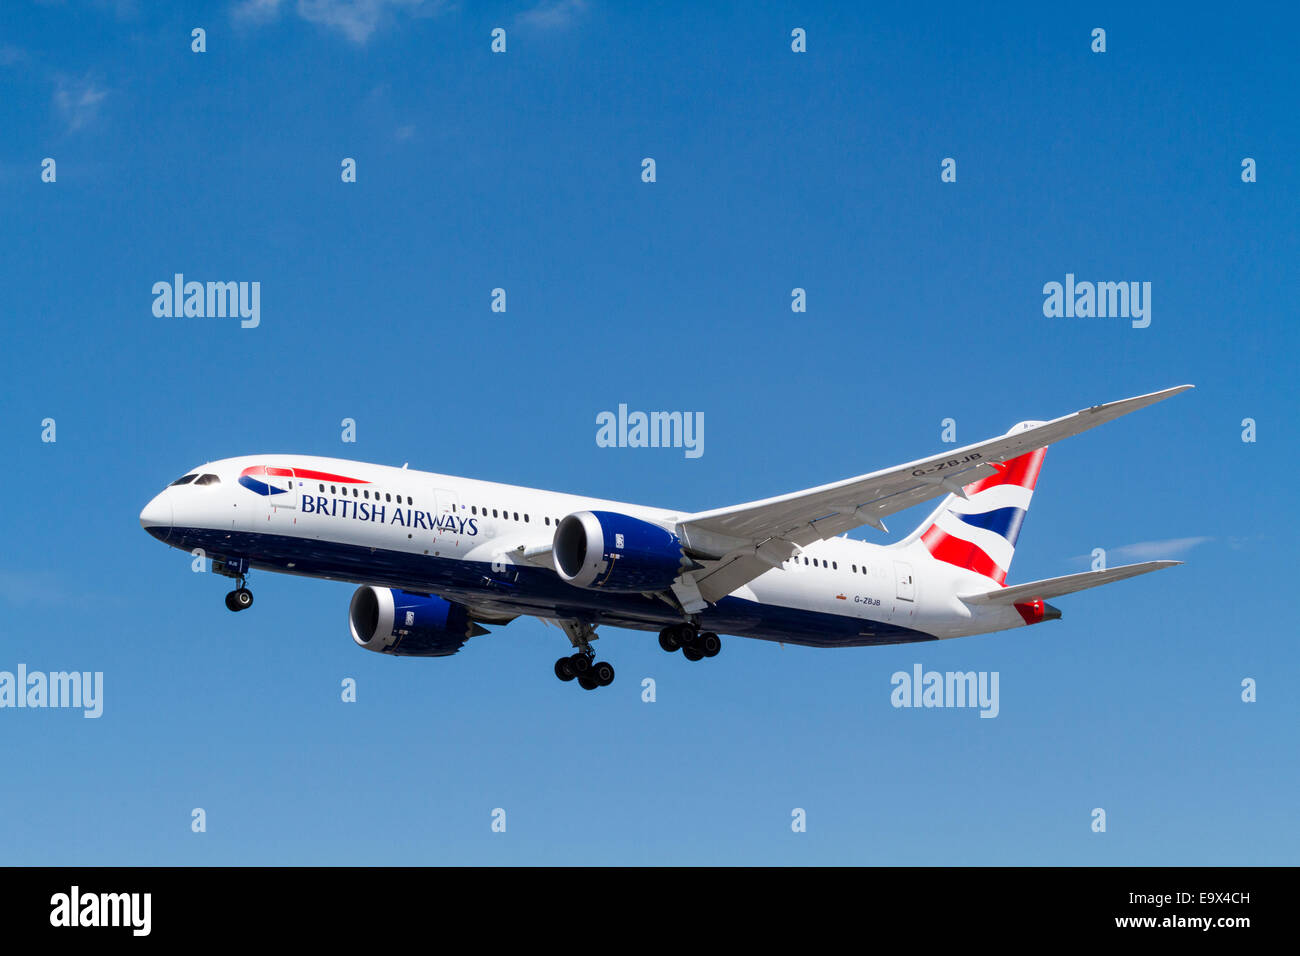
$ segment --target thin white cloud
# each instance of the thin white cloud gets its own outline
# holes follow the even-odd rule
[[[13,571],[0,569],[0,601],[6,604],[23,606],[32,605],[58,605],[70,601],[74,596],[56,577],[47,573],[35,573],[27,571]]]
[[[296,14],[305,21],[339,32],[356,45],[365,45],[375,32],[398,15],[431,16],[442,8],[444,0],[297,0],[293,8]],[[231,10],[232,17],[238,24],[259,25],[277,20],[282,8],[283,0],[239,0]]]
[[[1214,537],[1200,536],[1140,542],[1105,549],[1107,553],[1108,564],[1113,566],[1118,558],[1120,562],[1176,559],[1201,544],[1214,540]],[[1094,556],[1090,555],[1077,555],[1069,560],[1077,562],[1090,562]]]
[[[1111,549],[1110,553],[1118,555],[1126,559],[1143,560],[1153,560],[1174,558],[1186,553],[1201,544],[1211,541],[1213,537],[1197,536],[1162,540],[1140,542]]]
[[[25,64],[29,59],[28,55],[24,49],[7,44],[0,45],[0,66],[17,66]]]
[[[69,131],[76,131],[89,125],[97,119],[103,102],[108,95],[108,91],[88,77],[82,78],[58,77],[55,82],[54,103],[57,112]]]
[[[140,12],[138,0],[96,0],[96,6],[111,10],[116,17],[123,20],[134,19]]]
[[[585,11],[587,4],[586,0],[542,0],[533,7],[519,14],[516,18],[518,22],[538,28],[555,29],[566,27]]]
[[[281,0],[240,0],[232,10],[232,17],[236,22],[251,24],[261,24],[269,22],[278,18],[280,11]]]

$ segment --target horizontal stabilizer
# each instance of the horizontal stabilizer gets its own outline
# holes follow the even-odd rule
[[[1158,560],[1052,578],[980,593],[960,596],[961,600],[969,604],[988,605],[1011,605],[1053,598],[1180,564],[1180,561]]]

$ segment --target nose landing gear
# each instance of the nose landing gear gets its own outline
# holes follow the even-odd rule
[[[239,583],[240,585],[237,589],[230,592],[226,595],[225,601],[227,608],[233,612],[237,612],[249,608],[253,602],[253,596],[251,591],[247,587],[243,586],[242,578]]]
[[[236,583],[236,589],[228,593],[225,599],[226,607],[233,612],[244,610],[251,606],[253,602],[252,592],[246,587],[246,573],[248,569],[248,563],[244,558],[231,559],[213,558],[212,569],[214,573],[234,579]]]

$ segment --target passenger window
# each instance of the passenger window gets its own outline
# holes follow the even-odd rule
[[[513,520],[518,522],[519,518],[519,513],[515,512],[514,514],[513,512]]]
[[[363,492],[363,497],[367,499],[369,499],[369,491],[368,489]]]
[[[498,513],[497,509],[493,509],[492,511],[492,515],[494,518],[498,517]]]
[[[477,515],[477,506],[471,506],[471,511],[472,515]]]
[[[837,562],[832,562],[832,565],[833,569],[837,570],[838,566]]]
[[[325,489],[325,485],[321,484],[320,483],[319,488],[320,493],[324,493]]]
[[[855,574],[857,571],[857,567],[855,563],[853,566],[852,564],[852,570]]]
[[[198,474],[193,473],[181,477],[172,482],[170,486],[175,486],[184,485],[194,481]]]
[[[411,505],[413,504],[412,500],[410,496],[408,496],[406,500],[407,505]]]
[[[330,488],[330,493],[333,494],[337,494],[337,489],[335,485],[331,485]]]
[[[524,522],[527,523],[529,522],[529,517],[527,513],[525,513],[524,516]]]
[[[391,493],[385,493],[385,501],[387,502],[391,502],[392,498]]]
[[[548,527],[550,524],[550,520],[549,516],[544,517],[545,523]]]

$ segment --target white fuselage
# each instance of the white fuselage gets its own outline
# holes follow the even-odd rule
[[[506,620],[520,614],[656,631],[688,616],[664,595],[608,593],[571,586],[529,551],[546,552],[560,520],[575,512],[601,510],[632,516],[671,531],[687,513],[408,469],[313,456],[260,455],[220,460],[192,470],[198,479],[166,488],[145,509],[140,519],[150,533],[172,546],[244,567],[436,594],[469,607],[480,621]],[[720,633],[819,646],[879,644],[962,636],[1024,625],[1014,607],[971,607],[957,597],[997,587],[988,577],[933,559],[914,537],[886,546],[840,537],[816,543],[697,614],[697,623]]]

